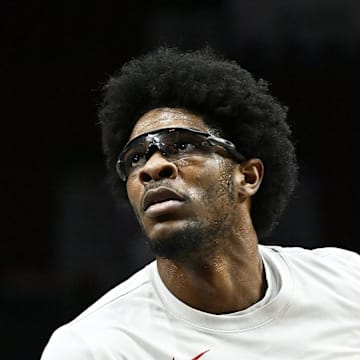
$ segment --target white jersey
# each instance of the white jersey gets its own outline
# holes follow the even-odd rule
[[[149,360],[220,360],[224,359],[255,360],[313,360],[360,359],[360,256],[349,251],[333,248],[326,248],[314,250],[260,246],[260,252],[264,262],[268,287],[265,297],[259,302],[245,310],[225,315],[214,315],[194,309],[181,302],[165,287],[158,273],[155,261],[106,294],[74,320],[55,331],[43,353],[41,360]]]

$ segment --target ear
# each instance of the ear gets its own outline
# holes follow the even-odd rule
[[[240,197],[245,198],[253,196],[258,190],[262,181],[264,173],[264,167],[263,163],[260,159],[254,158],[243,162],[237,165],[234,171],[234,183],[236,187],[238,193]]]

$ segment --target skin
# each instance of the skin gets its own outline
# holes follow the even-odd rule
[[[196,309],[215,314],[229,313],[245,309],[257,302],[264,296],[266,285],[262,261],[258,251],[258,239],[250,217],[251,197],[259,190],[264,170],[260,159],[251,159],[239,164],[230,158],[214,153],[194,157],[173,163],[156,151],[141,169],[130,174],[126,186],[129,200],[150,244],[166,244],[177,238],[194,243],[173,256],[156,255],[159,274],[166,286],[177,298]],[[170,108],[158,108],[148,112],[139,119],[133,128],[130,139],[148,132],[168,127],[189,127],[203,131],[212,132],[200,117],[184,109]],[[184,198],[183,202],[166,202],[150,211],[143,211],[142,200],[148,189],[157,189],[160,185],[177,191]]]

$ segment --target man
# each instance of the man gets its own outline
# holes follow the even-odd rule
[[[284,108],[269,94],[267,84],[262,80],[257,81],[237,64],[220,58],[208,50],[185,53],[175,49],[162,48],[127,63],[105,86],[104,104],[100,112],[104,146],[111,184],[116,196],[127,195],[151,248],[156,256],[156,260],[108,293],[73,321],[58,329],[51,338],[43,354],[43,360],[184,359],[287,359],[360,359],[360,257],[346,250],[331,248],[312,250],[297,248],[266,247],[258,244],[258,240],[268,235],[276,224],[295,186],[297,173],[296,159]]]

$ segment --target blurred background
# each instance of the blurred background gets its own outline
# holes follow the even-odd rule
[[[360,3],[355,0],[271,0],[146,1],[135,0],[115,3],[95,1],[91,3],[3,1],[1,7],[2,108],[1,221],[0,264],[0,349],[2,359],[38,359],[52,331],[78,314],[105,292],[151,260],[135,220],[127,204],[116,204],[107,188],[97,115],[101,84],[126,61],[146,51],[163,44],[189,49],[210,45],[231,59],[236,60],[258,78],[264,78],[271,83],[271,91],[281,102],[289,106],[289,121],[293,129],[299,158],[301,175],[298,188],[281,223],[267,243],[304,247],[335,246],[359,252],[360,244],[358,233],[359,201],[359,120]]]

